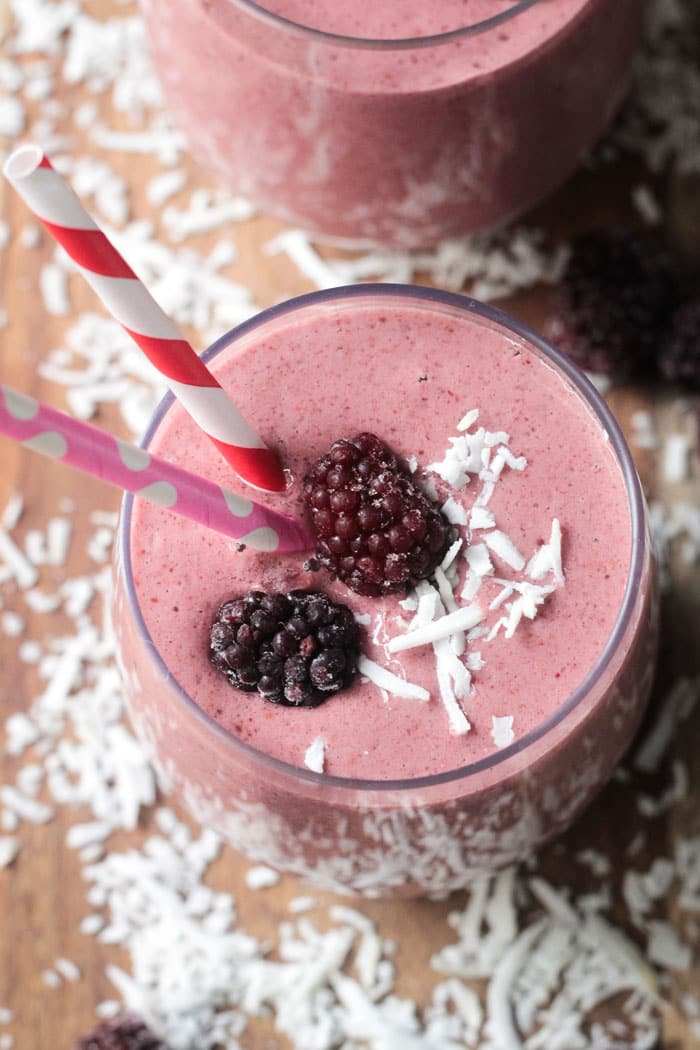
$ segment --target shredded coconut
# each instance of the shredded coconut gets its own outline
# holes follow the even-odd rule
[[[388,652],[395,653],[448,638],[456,632],[468,630],[482,621],[483,615],[481,608],[477,604],[472,604],[449,613],[404,635],[393,638],[387,644]]]
[[[690,442],[685,434],[673,434],[668,437],[664,443],[663,454],[662,472],[664,480],[668,483],[675,484],[685,481],[688,476]]]
[[[491,735],[496,747],[501,748],[509,746],[516,737],[513,728],[514,716],[492,716],[492,722]]]
[[[521,571],[525,565],[525,559],[515,546],[512,540],[502,531],[498,529],[491,530],[493,531],[484,532],[483,537],[484,542],[495,555],[500,558],[510,567],[516,571]]]
[[[78,966],[70,960],[64,957],[58,957],[54,963],[54,967],[57,973],[69,982],[77,982],[81,977],[81,972]]]
[[[647,948],[648,957],[651,961],[668,969],[685,971],[690,969],[693,958],[692,950],[689,945],[682,943],[676,930],[668,922],[652,921],[650,925],[650,933]]]
[[[324,739],[320,736],[315,738],[306,750],[304,757],[304,763],[306,767],[315,772],[320,773],[324,771],[325,764],[326,746]]]
[[[667,753],[671,745],[678,726],[691,716],[700,698],[700,675],[693,679],[682,677],[675,683],[660,703],[658,716],[643,738],[634,757],[635,768],[643,772],[650,773],[656,772]]]
[[[170,206],[163,211],[163,220],[167,233],[173,242],[184,241],[189,235],[205,233],[218,228],[227,222],[240,222],[252,218],[255,213],[250,203],[240,198],[216,201],[212,200],[211,194],[204,190],[197,190],[192,195],[188,209],[185,212]]]
[[[0,527],[0,558],[9,572],[15,579],[20,588],[25,589],[33,587],[38,579],[38,572],[36,567],[29,561],[4,528]]]
[[[18,838],[14,836],[0,836],[0,868],[4,868],[12,864],[19,852],[20,848],[20,842]]]
[[[187,177],[183,170],[173,170],[164,172],[150,179],[147,188],[146,194],[148,202],[155,207],[160,207],[171,197],[176,194],[186,185]]]
[[[657,226],[663,221],[663,211],[651,187],[646,184],[639,184],[633,189],[632,198],[635,208],[642,219],[647,225],[652,227]]]
[[[26,120],[25,109],[20,99],[14,96],[6,96],[0,97],[0,135],[9,138],[17,138],[24,131]]]
[[[422,687],[413,685],[361,654],[358,663],[358,671],[381,689],[391,694],[402,698],[425,701],[430,699],[430,695],[427,690]]]
[[[68,293],[67,277],[65,271],[55,263],[49,263],[42,267],[40,278],[40,288],[45,309],[50,314],[56,316],[66,316],[70,311],[70,303]]]
[[[245,878],[247,887],[252,890],[258,890],[272,887],[278,884],[280,880],[279,873],[272,869],[264,866],[256,866],[247,870]]]

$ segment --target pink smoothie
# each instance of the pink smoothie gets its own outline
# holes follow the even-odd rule
[[[624,90],[639,31],[642,0],[535,0],[527,5],[490,0],[372,2],[368,0],[271,0],[262,6],[243,0],[141,0],[156,64],[168,101],[199,157],[222,174],[229,183],[278,216],[335,239],[413,247],[500,223],[529,207],[565,179],[604,128]]]
[[[451,571],[451,592],[457,607],[477,602],[484,617],[459,658],[471,671],[471,689],[458,702],[472,727],[457,733],[443,702],[433,645],[393,653],[388,640],[407,632],[414,612],[401,594],[380,599],[362,598],[322,572],[304,568],[304,556],[239,552],[232,541],[146,502],[134,504],[130,525],[130,567],[142,626],[134,625],[125,594],[117,618],[133,715],[171,783],[197,770],[197,749],[190,729],[176,737],[166,729],[179,716],[171,688],[184,692],[224,733],[209,740],[209,761],[225,762],[215,748],[232,738],[301,771],[309,744],[321,737],[325,751],[325,775],[367,781],[397,781],[449,774],[485,760],[484,772],[471,777],[467,795],[486,798],[493,813],[526,775],[533,798],[539,789],[559,798],[556,819],[538,818],[536,840],[547,834],[603,782],[636,726],[648,687],[653,642],[650,624],[648,551],[644,554],[635,597],[627,595],[632,565],[639,562],[637,526],[632,520],[628,478],[598,416],[565,376],[522,336],[466,309],[458,296],[439,306],[417,292],[376,292],[312,298],[312,304],[249,328],[215,359],[215,370],[253,426],[279,452],[294,481],[287,494],[273,500],[286,513],[303,514],[300,480],[310,464],[336,439],[371,429],[416,467],[415,476],[451,502],[451,514],[474,523],[455,526],[462,545]],[[359,675],[352,686],[315,709],[288,709],[231,688],[207,661],[208,628],[220,602],[254,589],[287,591],[299,587],[324,590],[352,607],[362,625],[362,652],[377,664],[429,694],[429,700],[408,699]],[[472,473],[466,486],[448,484],[429,465],[441,462],[464,415],[473,408],[480,414],[463,433],[500,432],[493,451],[506,445],[513,457],[490,487],[488,474]],[[230,486],[230,472],[182,410],[172,406],[156,430],[149,447],[174,462]],[[533,579],[528,562],[550,537],[553,518],[561,524],[563,580],[550,571],[538,580],[550,589],[533,620],[524,617],[511,636],[496,624],[514,598],[503,586]],[[495,530],[506,535],[524,559],[517,569],[496,545],[489,549],[494,573],[482,576],[478,590],[462,597],[474,547],[492,541]],[[619,625],[624,605],[629,624],[592,689],[583,688]],[[494,719],[512,718],[513,743],[494,736]],[[184,792],[197,813],[208,785],[190,785]],[[579,689],[582,701],[547,734],[542,727],[563,713]],[[452,807],[466,789],[458,778],[440,803]],[[583,760],[575,793],[559,786]],[[468,518],[475,506],[486,503],[492,522]],[[247,772],[244,799],[255,793],[256,776]],[[262,779],[265,793],[272,790],[268,771]],[[622,681],[634,676],[633,696]],[[540,786],[535,770],[547,767]],[[288,804],[277,801],[275,819]],[[163,686],[164,667],[174,680]],[[205,820],[218,822],[205,806]]]

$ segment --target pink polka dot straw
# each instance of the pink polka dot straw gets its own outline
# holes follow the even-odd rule
[[[286,478],[279,460],[250,426],[190,344],[158,305],[127,263],[88,214],[78,198],[39,147],[28,145],[18,148],[8,159],[4,168],[5,175],[35,215],[72,259],[108,310],[135,341],[164,378],[175,396],[212,441],[242,480],[263,491],[284,491]]]
[[[313,538],[304,523],[269,509],[156,457],[144,450],[39,402],[4,385],[0,385],[0,433],[41,454],[68,464],[82,471],[151,501],[258,550],[288,552],[305,550],[313,546]]]

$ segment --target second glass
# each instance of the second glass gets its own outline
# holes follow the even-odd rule
[[[412,248],[433,244],[444,238],[501,224],[534,205],[570,174],[605,127],[623,94],[640,31],[642,0],[534,0],[425,3],[409,0],[398,3],[272,0],[266,5],[244,0],[141,0],[156,67],[169,103],[199,159],[219,172],[231,187],[281,219],[338,241]]]

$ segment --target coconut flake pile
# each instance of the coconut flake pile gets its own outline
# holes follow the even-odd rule
[[[437,686],[446,714],[450,734],[465,735],[472,725],[465,709],[475,690],[472,674],[484,667],[485,659],[477,643],[489,644],[500,632],[506,640],[512,638],[524,619],[532,621],[549,596],[566,581],[562,561],[562,534],[558,518],[551,519],[550,538],[526,559],[517,549],[509,535],[499,527],[488,505],[504,470],[526,472],[526,457],[512,453],[508,432],[487,430],[478,425],[479,409],[469,409],[457,424],[458,436],[451,438],[443,459],[426,467],[425,488],[434,499],[438,494],[434,474],[449,486],[450,491],[441,508],[459,533],[431,580],[422,580],[400,605],[403,611],[414,613],[408,623],[403,615],[394,618],[402,632],[388,639],[384,646],[387,660],[405,649],[433,645]],[[358,669],[384,692],[410,699],[429,699],[424,690],[363,657]],[[491,734],[496,748],[506,747],[516,738],[513,716],[505,713],[492,721]],[[455,497],[469,485],[475,491],[469,508]],[[509,576],[497,576],[491,555],[498,559]],[[386,627],[381,616],[375,617],[374,638]],[[477,599],[485,582],[490,596],[483,602]],[[478,712],[478,695],[472,708]]]
[[[127,1007],[141,1013],[174,1050],[234,1050],[246,1044],[248,1020],[264,1016],[299,1050],[609,1050],[613,1046],[650,1050],[660,1038],[659,994],[700,1040],[700,998],[692,991],[700,942],[700,836],[678,837],[668,849],[655,821],[685,804],[692,778],[676,752],[677,733],[697,718],[700,676],[687,675],[674,682],[632,758],[608,792],[630,793],[631,827],[622,827],[613,857],[592,824],[586,850],[577,852],[576,890],[544,870],[557,856],[557,846],[520,870],[477,881],[440,928],[442,946],[425,969],[425,995],[418,1003],[397,993],[396,946],[363,909],[293,894],[285,917],[272,939],[263,941],[241,922],[233,896],[211,889],[210,867],[224,847],[212,833],[187,827],[157,801],[153,772],[125,722],[105,599],[115,516],[65,499],[43,519],[18,496],[10,498],[0,520],[0,644],[36,671],[38,684],[27,704],[11,697],[2,740],[8,772],[0,788],[0,878],[22,872],[26,836],[47,833],[58,808],[71,820],[65,846],[79,854],[86,887],[81,933],[116,949],[107,973],[115,994],[98,1005],[98,1017],[113,1017]],[[146,51],[143,25],[130,4],[106,22],[92,17],[89,0],[10,0],[0,6],[1,152],[8,153],[17,134],[41,143],[73,183],[168,312],[195,335],[199,346],[257,310],[255,294],[239,280],[236,225],[250,220],[250,206],[215,189],[190,188],[181,135],[165,114]],[[36,289],[48,314],[69,319],[60,346],[34,345],[43,380],[64,389],[68,408],[84,419],[111,405],[121,412],[126,431],[139,436],[161,391],[159,380],[116,324],[93,308],[76,317],[75,302],[90,303],[71,264],[59,249],[33,260],[46,238],[29,216],[19,229],[0,224],[0,253],[20,248],[36,266]],[[329,260],[306,233],[285,231],[266,250],[285,253],[313,286],[324,287],[370,278],[404,282],[427,275],[434,283],[493,299],[559,277],[566,247],[551,247],[540,230],[513,230],[451,241],[425,253],[373,252]],[[631,97],[604,149],[632,148],[645,159],[652,176],[670,161],[683,173],[700,167],[700,77],[691,29],[692,3],[652,0],[647,38]],[[494,614],[504,635],[537,608],[536,594],[562,575],[556,526],[542,552],[513,551],[483,499],[463,522],[456,501],[444,513],[482,539],[449,551],[438,580],[415,596],[416,627],[452,613],[451,601],[472,610],[484,580],[502,589]],[[669,588],[677,560],[691,572],[700,552],[700,520],[697,509],[697,441],[667,440],[658,452],[665,488],[652,504],[652,521]],[[441,650],[446,704],[457,725],[466,717],[458,704],[487,654],[486,634],[463,662],[455,657],[451,634],[428,643]],[[38,957],[35,968],[48,996],[82,977],[79,965],[65,954]],[[131,195],[144,155],[159,165],[147,178],[147,196],[164,214],[155,222],[131,217]],[[90,515],[90,530],[78,575],[64,568],[73,556],[73,523]],[[658,204],[646,179],[634,189],[634,203],[646,221],[659,222]],[[251,866],[241,894],[270,893],[276,873]],[[0,1050],[11,1050],[16,1019],[0,993]],[[506,712],[491,724],[495,746],[506,746],[513,730]],[[60,94],[69,85],[80,85],[85,100],[71,110]],[[362,667],[381,689],[395,687],[385,668]],[[466,571],[466,592],[455,597],[451,577],[458,562]],[[505,559],[518,579],[496,578],[492,557]],[[653,421],[642,421],[636,430],[649,448],[656,441]],[[75,155],[75,129],[90,137],[90,156]],[[518,467],[495,453],[487,466],[491,473]],[[323,742],[309,741],[312,769],[323,762]],[[105,122],[106,102],[120,114],[118,131]],[[14,305],[0,302],[0,326]],[[466,418],[461,433],[473,431],[476,418]],[[30,614],[38,627],[30,637],[25,626]],[[495,480],[479,478],[484,494]]]

